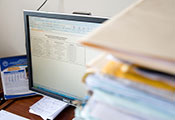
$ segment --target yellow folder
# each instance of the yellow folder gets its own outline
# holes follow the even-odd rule
[[[174,84],[170,84],[166,82],[157,80],[150,79],[149,77],[146,77],[140,74],[136,71],[135,72],[136,66],[134,65],[127,64],[119,62],[117,62],[112,60],[110,61],[106,64],[102,70],[102,72],[106,74],[116,76],[114,77],[122,78],[135,82],[142,84],[143,84],[159,89],[167,90],[168,91],[175,92],[175,86]]]

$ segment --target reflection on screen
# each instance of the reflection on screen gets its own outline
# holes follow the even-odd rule
[[[56,94],[60,94],[74,98],[82,99],[86,93],[86,89],[81,80],[85,72],[85,64],[99,53],[97,51],[93,51],[93,52],[82,46],[78,42],[79,39],[100,25],[99,23],[95,23],[75,21],[55,19],[29,16],[30,35],[31,53],[32,59],[33,79],[33,83],[34,87]]]

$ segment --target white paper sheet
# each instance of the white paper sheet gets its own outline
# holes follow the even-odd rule
[[[0,120],[30,120],[28,119],[17,115],[4,110],[1,110],[0,113]]]
[[[54,119],[64,108],[68,106],[68,103],[66,103],[62,101],[52,98],[48,97],[44,96],[46,97],[44,97],[40,100],[31,106],[29,112],[40,116],[44,119]]]

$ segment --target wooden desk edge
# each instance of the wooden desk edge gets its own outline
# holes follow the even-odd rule
[[[32,120],[42,120],[42,118],[36,115],[29,113],[29,109],[31,105],[32,105],[36,102],[42,98],[42,96],[36,95],[38,96],[33,96],[22,98],[17,99],[13,100],[13,103],[11,100],[11,104],[10,104],[6,107],[3,109],[5,110],[12,113],[16,114],[29,119]],[[69,106],[63,110],[54,120],[72,120],[74,116],[74,111],[75,107],[71,106]]]

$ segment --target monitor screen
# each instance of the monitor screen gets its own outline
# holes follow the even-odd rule
[[[79,44],[79,40],[98,27],[107,19],[105,18],[101,18],[97,17],[76,15],[68,14],[64,14],[50,13],[30,11],[24,11],[24,16],[26,39],[26,43],[29,73],[29,88],[34,91],[56,98],[63,100],[70,103],[74,100],[78,100],[82,101],[86,95],[87,91],[85,85],[81,82],[82,78],[85,73],[86,69],[86,63],[88,62],[100,53],[97,51],[86,48]]]

